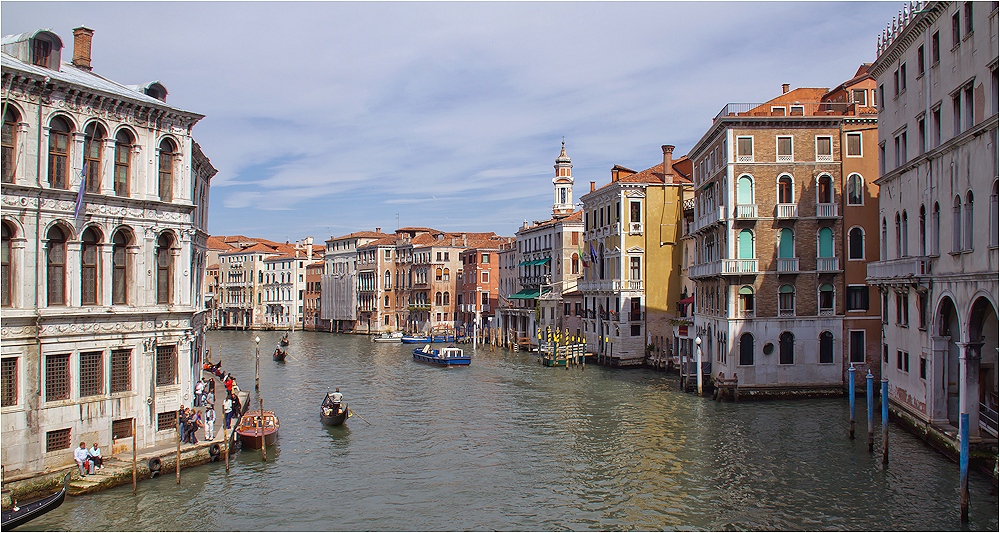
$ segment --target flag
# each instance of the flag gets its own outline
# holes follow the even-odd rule
[[[582,249],[578,243],[578,255],[582,263],[583,268],[587,268],[589,267],[589,263],[586,259],[586,257],[583,252]]]
[[[592,261],[592,262],[596,264],[597,262],[597,253],[594,248],[592,242],[590,245],[590,250]]]
[[[83,207],[84,195],[86,184],[86,175],[87,163],[85,162],[81,171],[81,177],[79,189],[77,197],[76,202],[74,214],[74,219],[78,218],[82,208]]]

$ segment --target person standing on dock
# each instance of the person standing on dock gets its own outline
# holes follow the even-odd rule
[[[207,404],[205,411],[204,421],[205,429],[205,438],[208,442],[214,439],[214,430],[216,419],[216,415],[214,407],[212,404]]]
[[[226,397],[223,403],[224,415],[224,425],[227,430],[231,428],[231,421],[233,414],[233,396],[231,391]]]

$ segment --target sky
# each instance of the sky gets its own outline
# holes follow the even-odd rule
[[[523,222],[552,217],[554,161],[564,140],[573,164],[575,202],[589,190],[590,181],[607,184],[614,164],[640,171],[662,162],[661,145],[674,144],[674,158],[685,154],[707,130],[718,111],[729,102],[764,102],[780,94],[783,82],[795,87],[833,87],[852,77],[862,63],[874,61],[877,36],[903,6],[901,2],[228,2],[3,2],[1,24],[3,36],[46,28],[60,35],[71,58],[73,27],[93,28],[93,72],[126,85],[158,80],[169,90],[168,104],[204,115],[192,134],[218,171],[210,186],[209,233],[294,241],[311,236],[318,242],[357,231],[415,226],[458,232],[490,232],[512,237]]]

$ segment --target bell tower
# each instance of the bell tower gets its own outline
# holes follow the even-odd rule
[[[555,176],[552,181],[554,189],[553,218],[561,218],[572,214],[574,210],[574,205],[572,191],[574,180],[572,176],[572,164],[570,159],[565,150],[565,141],[563,140],[560,154],[555,160]]]

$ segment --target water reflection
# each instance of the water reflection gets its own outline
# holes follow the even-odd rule
[[[227,476],[222,462],[183,471],[181,486],[170,475],[140,483],[137,497],[126,487],[68,500],[59,509],[23,527],[27,530],[276,530],[280,531],[371,530],[813,530],[958,530],[958,467],[893,426],[890,430],[890,468],[882,469],[880,453],[868,454],[866,441],[846,439],[847,402],[839,399],[735,404],[714,402],[678,392],[676,377],[643,370],[612,370],[591,365],[584,370],[542,367],[528,354],[479,349],[470,367],[443,369],[412,362],[409,345],[373,344],[367,338],[295,332],[284,365],[261,358],[264,405],[281,416],[281,436],[264,463],[256,449],[236,455]],[[208,339],[226,367],[252,388],[253,332],[213,332]],[[971,477],[972,530],[997,530],[997,488],[990,478],[976,473]],[[344,426],[326,427],[319,421],[318,404],[332,387],[340,387],[351,407],[373,425],[353,416]],[[329,505],[331,495],[346,495],[350,505]]]

